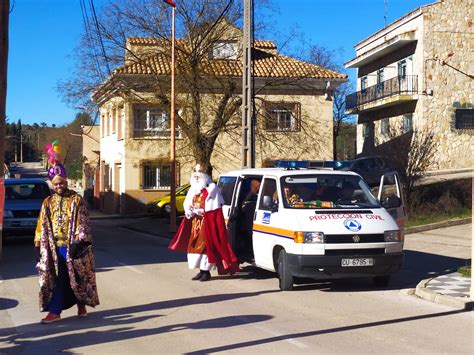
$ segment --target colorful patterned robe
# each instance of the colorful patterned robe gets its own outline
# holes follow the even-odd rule
[[[82,241],[92,243],[92,237],[85,203],[81,196],[68,189],[62,196],[55,194],[46,198],[43,202],[36,230],[35,245],[40,245],[40,260],[37,265],[40,289],[39,295],[40,311],[46,311],[55,287],[55,279],[58,273],[58,258],[56,250],[56,244],[67,247],[67,266],[71,287],[78,302],[94,307],[99,304],[96,281],[92,248],[88,248],[87,252],[79,258],[73,260],[70,256],[70,246],[72,242]]]

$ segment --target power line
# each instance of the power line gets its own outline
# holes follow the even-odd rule
[[[108,58],[106,54],[105,49],[103,42],[99,24],[97,18],[93,0],[89,0],[92,11],[94,23],[96,27],[98,37],[102,51],[102,52],[107,68],[109,76],[111,73],[110,67],[108,62]]]
[[[97,72],[103,80],[105,77],[102,72],[100,63],[98,59],[98,55],[93,44],[93,39],[89,17],[87,13],[86,3],[85,5],[84,1],[86,0],[79,0],[80,3],[83,20],[84,23],[85,35],[92,48],[93,52],[94,52],[92,56],[96,66]]]

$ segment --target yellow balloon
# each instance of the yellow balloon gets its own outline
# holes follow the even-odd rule
[[[53,147],[54,152],[59,153],[60,149],[59,150],[59,146],[56,145],[54,146]]]

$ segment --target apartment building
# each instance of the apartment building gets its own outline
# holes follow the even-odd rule
[[[408,154],[415,134],[422,138],[432,134],[435,150],[429,159],[429,170],[472,168],[474,151],[474,8],[472,1],[456,0],[440,0],[413,10],[355,45],[356,56],[345,64],[347,68],[355,68],[357,72],[357,91],[346,97],[346,111],[357,116],[357,155],[390,154]]]

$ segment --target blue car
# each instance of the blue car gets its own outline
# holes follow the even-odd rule
[[[51,195],[51,191],[45,180],[37,178],[27,178],[23,179],[7,179],[4,181],[5,189],[5,203],[3,215],[3,232],[5,235],[20,234],[29,234],[34,235],[35,230],[42,203],[45,197]]]

